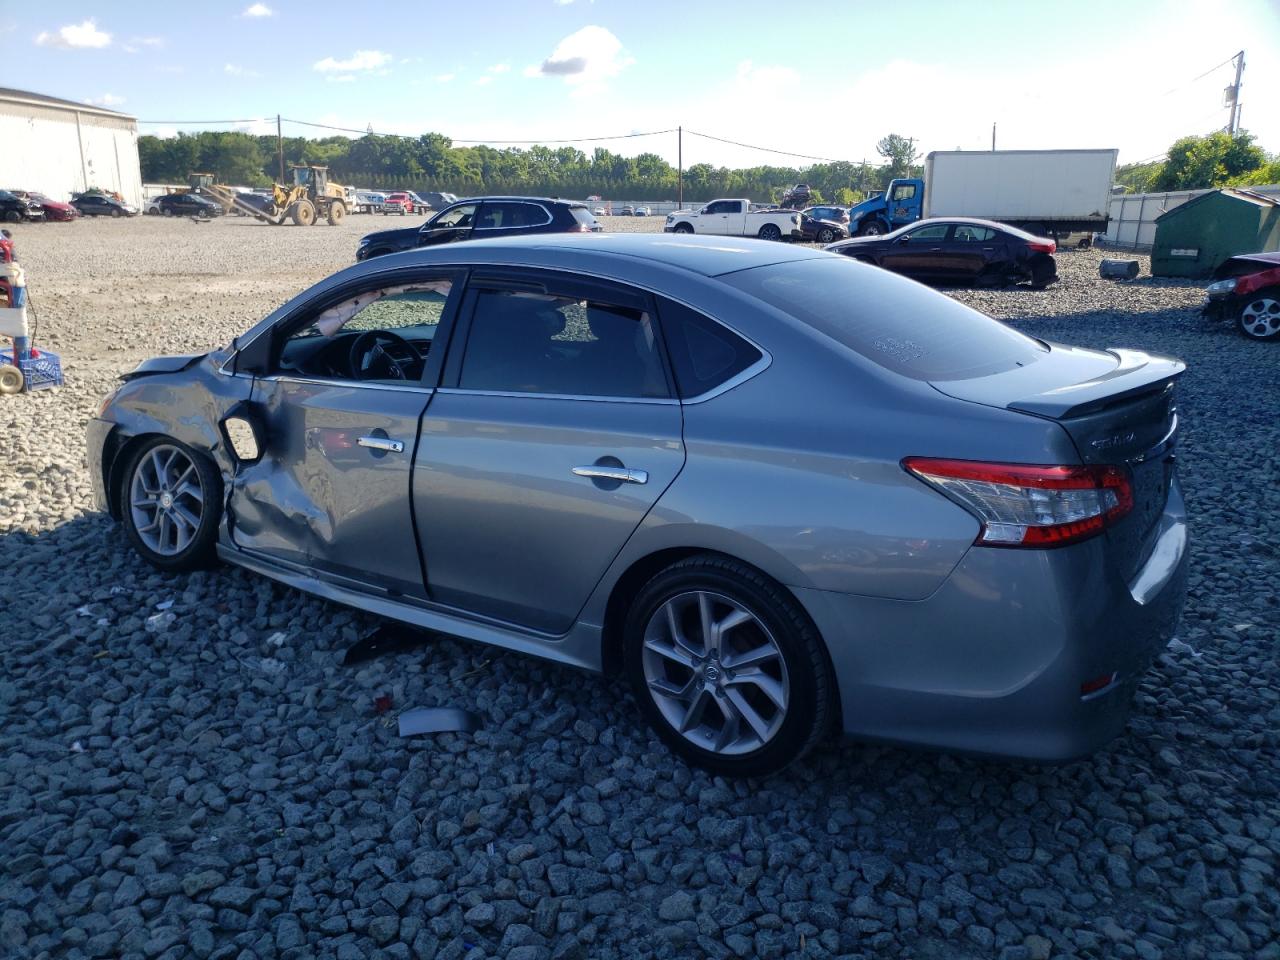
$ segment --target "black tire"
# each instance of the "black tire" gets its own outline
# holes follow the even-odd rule
[[[1242,334],[1250,339],[1263,341],[1280,339],[1280,287],[1264,288],[1243,297],[1236,318],[1238,328]]]
[[[222,508],[222,480],[218,468],[208,457],[170,437],[157,435],[138,444],[129,454],[122,473],[117,493],[120,514],[127,539],[142,558],[158,569],[168,572],[181,572],[209,567],[216,561],[216,543]],[[143,541],[136,526],[131,501],[132,480],[140,464],[156,447],[175,446],[193,463],[199,475],[204,505],[197,530],[187,547],[179,553],[167,555],[156,552]]]
[[[779,241],[782,237],[782,231],[776,224],[766,223],[760,229],[758,233],[758,238],[767,241]]]
[[[833,229],[829,228],[824,228],[819,231],[817,239],[819,243],[828,244],[834,242],[835,238],[835,233]]]
[[[694,228],[688,223],[683,222],[678,224],[673,228],[673,232],[679,234],[694,234]]]
[[[160,209],[162,216],[169,217],[173,216],[173,211],[171,207],[161,207]]]
[[[113,218],[118,218],[122,215],[122,211],[117,208],[112,208],[110,215]]]
[[[1043,290],[1058,279],[1054,261],[1047,255],[1040,255],[1030,263],[1032,289]]]
[[[10,211],[6,213],[4,218],[7,222],[14,223],[22,222],[22,215],[16,210],[14,211]]]
[[[883,224],[874,219],[863,223],[858,227],[857,236],[877,236],[882,235],[887,232]]]
[[[624,665],[635,697],[646,722],[671,750],[688,763],[729,778],[771,776],[803,757],[828,734],[838,717],[838,697],[827,652],[808,615],[786,589],[758,571],[734,559],[716,554],[699,554],[679,562],[653,577],[632,602],[624,624]],[[776,731],[761,746],[750,752],[728,755],[701,748],[675,729],[660,710],[646,682],[643,657],[646,625],[668,600],[693,591],[707,591],[734,601],[767,628],[782,656],[790,686],[787,711]]]

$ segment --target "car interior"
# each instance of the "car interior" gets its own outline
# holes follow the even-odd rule
[[[429,351],[452,286],[451,281],[432,281],[371,290],[326,310],[285,340],[277,367],[280,373],[325,378],[412,383],[421,380]]]

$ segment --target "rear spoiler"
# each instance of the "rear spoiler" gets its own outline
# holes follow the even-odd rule
[[[1056,419],[1067,419],[1088,414],[1122,401],[1163,390],[1168,382],[1185,372],[1186,364],[1174,358],[1123,349],[1105,351],[1118,359],[1118,365],[1104,375],[1078,383],[1045,391],[1008,404],[1008,409]]]

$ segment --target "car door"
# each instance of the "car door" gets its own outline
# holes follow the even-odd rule
[[[683,466],[682,413],[671,387],[648,296],[620,285],[578,279],[569,275],[513,269],[473,275],[461,309],[463,323],[453,339],[443,379],[424,417],[413,482],[415,516],[431,599],[451,607],[555,635],[568,630],[612,560]]]
[[[417,246],[429,246],[465,240],[471,237],[479,205],[478,203],[462,203],[448,208],[425,223],[419,231]]]
[[[950,223],[922,225],[886,242],[886,248],[881,256],[881,265],[896,272],[914,276],[938,278],[947,276],[944,247],[950,228]]]
[[[447,328],[457,285],[452,273],[417,268],[350,285],[315,307],[282,321],[272,335],[271,358],[255,381],[251,409],[262,426],[263,456],[237,473],[229,500],[229,524],[235,546],[265,558],[390,594],[425,599],[425,590],[410,506],[411,478],[420,418],[429,401],[440,361],[431,348],[437,331]],[[355,337],[376,331],[390,331],[426,350],[426,361],[417,377],[395,376],[387,359],[362,350],[351,366]]]
[[[552,219],[550,214],[543,205],[522,201],[485,201],[476,220],[473,237],[477,239],[488,237],[511,236],[531,232],[534,228],[550,224]]]
[[[697,221],[696,230],[700,233],[716,235],[724,235],[730,232],[729,221],[729,209],[732,204],[728,201],[715,201],[703,208]]]
[[[991,228],[976,224],[956,224],[945,245],[947,252],[951,274],[957,279],[973,280],[979,277],[988,266],[1004,259],[1002,234]]]

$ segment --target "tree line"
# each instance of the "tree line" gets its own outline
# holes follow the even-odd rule
[[[1240,131],[1233,136],[1222,130],[1207,135],[1180,137],[1168,150],[1165,159],[1136,164],[1119,165],[1116,172],[1116,182],[1137,193],[1273,184],[1280,183],[1280,154],[1269,155],[1257,144],[1253,135],[1246,131]]]
[[[499,148],[487,146],[455,146],[448,136],[428,132],[416,138],[370,134],[356,139],[340,136],[320,138],[287,137],[282,141],[285,163],[328,165],[333,181],[362,188],[452,192],[459,195],[518,194],[629,199],[675,199],[679,171],[654,152],[627,157],[600,147],[588,153],[574,147]],[[722,196],[746,196],[759,201],[776,201],[794,183],[808,183],[819,201],[849,205],[869,194],[881,192],[894,176],[919,175],[918,155],[911,140],[892,133],[877,148],[886,162],[878,165],[838,161],[800,167],[768,166],[729,168],[700,163],[684,169],[683,195],[686,201],[699,202]],[[202,132],[167,138],[144,135],[138,139],[143,181],[154,183],[185,183],[191,172],[212,172],[222,184],[265,187],[279,178],[278,138],[233,132]]]

